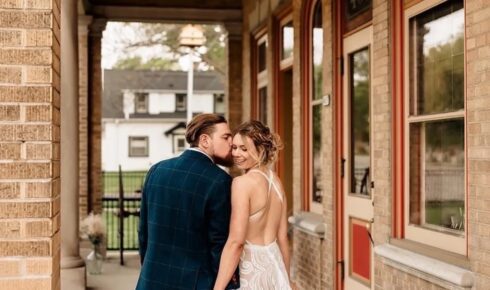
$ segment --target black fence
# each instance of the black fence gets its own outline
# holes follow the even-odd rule
[[[103,216],[107,230],[107,250],[120,250],[121,265],[125,264],[123,254],[124,250],[139,250],[138,237],[139,213],[141,201],[141,191],[147,171],[129,172],[103,172],[103,196],[102,200],[103,208]]]

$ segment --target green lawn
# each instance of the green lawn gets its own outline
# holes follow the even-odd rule
[[[124,193],[126,194],[133,193],[138,190],[142,188],[147,171],[128,171],[122,173]],[[104,195],[113,195],[119,193],[119,172],[103,172],[103,185]]]
[[[107,249],[119,249],[118,217],[116,215],[117,209],[105,209],[103,212],[103,217],[106,225],[107,239]],[[139,217],[131,215],[123,219],[124,225],[124,248],[129,248],[138,249],[138,230]],[[128,209],[126,210],[134,211],[139,208],[139,204],[138,208]]]

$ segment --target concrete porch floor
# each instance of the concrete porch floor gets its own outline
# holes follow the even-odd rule
[[[124,255],[125,265],[121,266],[119,263],[119,252],[109,251],[104,262],[102,270],[102,274],[96,275],[87,274],[87,290],[135,290],[136,285],[140,270],[140,259],[137,251],[127,251]],[[86,257],[90,251],[89,249],[81,249],[81,253],[82,257]]]

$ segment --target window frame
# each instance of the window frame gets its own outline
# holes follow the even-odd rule
[[[269,43],[266,23],[260,26],[252,33],[251,49],[252,47],[251,56],[251,80],[252,78],[251,87],[251,114],[252,118],[257,119],[262,116],[265,116],[265,120],[260,120],[267,124],[269,123],[269,106],[270,102],[269,79],[269,73],[268,75],[270,61],[269,58]],[[265,44],[265,69],[259,72],[259,47],[263,44]],[[262,101],[260,98],[260,91],[265,88],[266,95],[265,93],[266,101],[265,99],[266,108],[261,108]]]
[[[181,134],[176,134],[174,135],[173,136],[173,153],[176,154],[182,153],[186,148],[186,144],[185,135]],[[183,140],[184,142],[184,146],[182,150],[179,150],[178,143],[179,140]]]
[[[404,148],[403,155],[404,157],[403,174],[403,222],[404,238],[413,241],[430,246],[436,247],[446,251],[456,253],[465,256],[467,255],[468,220],[467,201],[468,203],[467,188],[467,158],[466,154],[467,150],[466,87],[466,76],[464,79],[464,105],[463,110],[454,111],[443,113],[426,114],[421,116],[410,116],[410,89],[410,72],[411,74],[409,40],[410,34],[410,19],[438,6],[447,1],[443,0],[425,0],[405,9],[403,19],[403,62],[404,69],[403,86],[404,99],[402,104],[404,108],[404,116],[402,121],[403,131],[403,139],[402,143]],[[449,120],[454,120],[456,119],[463,119],[465,131],[463,137],[465,146],[464,177],[465,227],[463,237],[445,232],[413,225],[410,224],[410,124],[421,124],[432,121]],[[466,48],[465,46],[463,59],[464,65],[464,71],[466,71]],[[423,142],[421,142],[421,146],[425,146]]]
[[[175,96],[175,112],[183,112],[187,111],[187,95],[182,93],[176,93]],[[183,103],[177,101],[179,97],[183,97]]]
[[[323,203],[319,202],[313,201],[313,142],[312,138],[313,132],[313,110],[314,106],[323,106],[323,97],[315,100],[313,86],[314,79],[313,66],[313,20],[316,6],[319,2],[322,10],[322,29],[325,29],[323,21],[324,17],[323,6],[321,0],[309,0],[304,7],[302,22],[306,24],[301,31],[301,56],[302,70],[301,74],[302,78],[302,126],[301,132],[302,136],[302,183],[302,210],[313,212],[319,214],[323,214]],[[325,46],[322,41],[322,64],[324,61],[324,56]],[[322,73],[322,97],[323,95],[323,82],[324,76]]]
[[[144,157],[142,158],[149,157],[149,136],[128,136],[128,157],[135,158]],[[145,152],[142,154],[134,154],[132,150],[133,149],[132,144],[133,140],[138,138],[143,138],[146,144]]]
[[[134,110],[135,114],[145,114],[149,113],[149,93],[147,92],[135,92],[134,95],[134,105],[135,109]],[[138,110],[138,106],[144,102],[139,102],[138,98],[139,96],[143,96],[145,97],[144,106],[144,110]]]

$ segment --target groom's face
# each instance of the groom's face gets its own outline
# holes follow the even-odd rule
[[[211,148],[213,158],[217,164],[229,167],[229,166],[233,165],[233,161],[231,153],[232,135],[229,127],[227,123],[220,123],[215,125],[215,132],[211,134]]]

